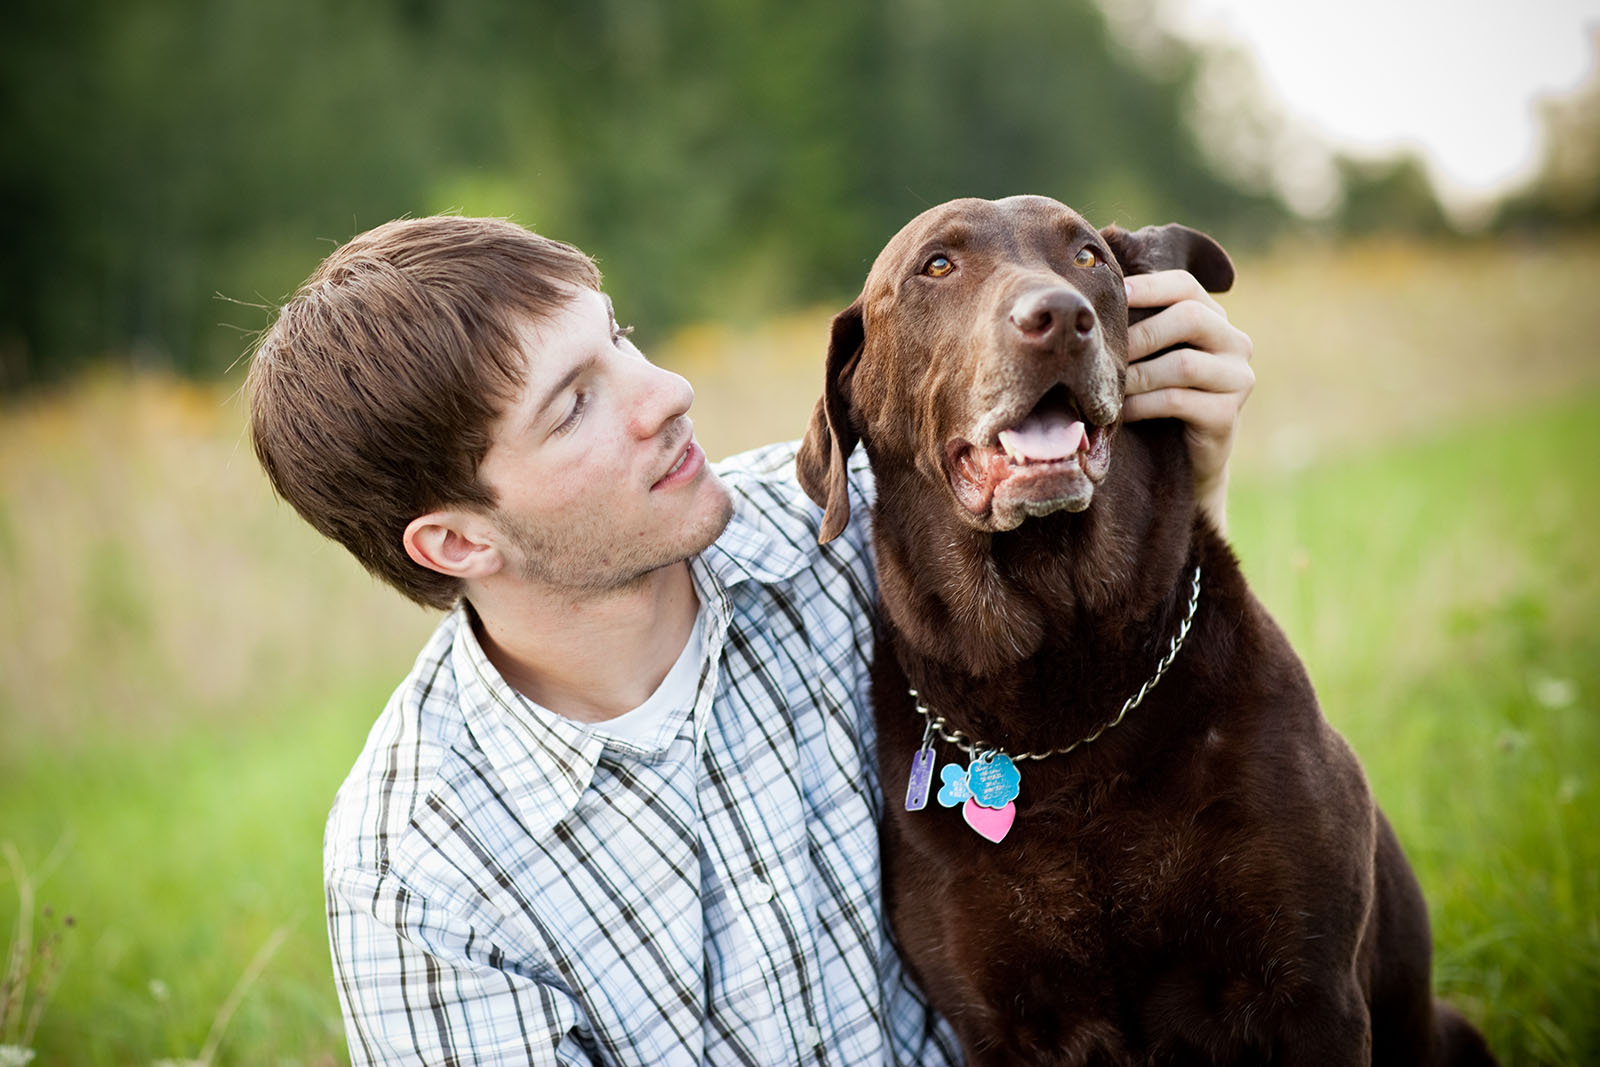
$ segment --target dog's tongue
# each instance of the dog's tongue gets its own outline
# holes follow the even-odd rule
[[[1045,461],[1069,458],[1078,452],[1085,438],[1085,425],[1060,410],[1032,413],[1016,427],[1001,431],[998,436],[1002,446],[1013,458],[1020,457],[1026,462]]]

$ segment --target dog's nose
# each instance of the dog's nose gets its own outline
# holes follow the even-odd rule
[[[1031,346],[1051,347],[1060,339],[1082,342],[1090,338],[1096,329],[1096,317],[1087,299],[1076,290],[1068,287],[1056,287],[1026,293],[1014,302],[1009,317],[1013,326]]]

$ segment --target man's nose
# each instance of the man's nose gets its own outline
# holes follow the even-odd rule
[[[630,407],[631,430],[639,438],[648,438],[657,435],[668,425],[689,411],[694,399],[694,392],[689,382],[683,376],[642,360],[634,386],[634,400]]]

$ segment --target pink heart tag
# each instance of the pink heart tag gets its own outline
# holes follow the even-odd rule
[[[1016,811],[1014,802],[1005,804],[1002,808],[994,809],[980,806],[974,798],[968,798],[963,805],[962,813],[967,824],[979,834],[994,843],[999,843],[1008,833],[1014,822]]]

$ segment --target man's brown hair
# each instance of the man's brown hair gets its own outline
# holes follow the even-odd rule
[[[402,544],[404,529],[418,515],[443,507],[494,508],[495,496],[478,478],[478,468],[489,447],[492,424],[524,381],[526,369],[517,334],[518,323],[546,319],[568,302],[575,287],[599,290],[600,273],[584,253],[504,220],[440,216],[390,222],[359,235],[332,253],[288,302],[256,348],[247,382],[253,445],[274,489],[317,530],[347,547],[368,570],[419,603],[448,609],[461,594],[460,581],[413,563]]]

